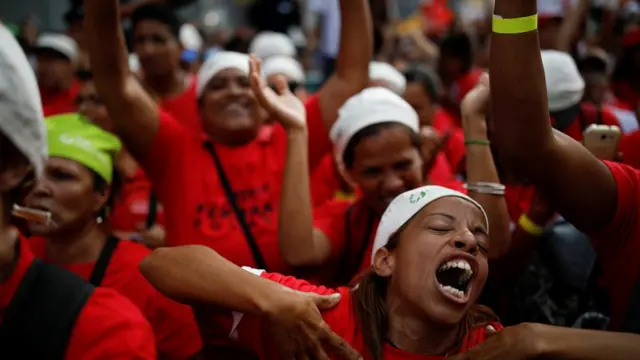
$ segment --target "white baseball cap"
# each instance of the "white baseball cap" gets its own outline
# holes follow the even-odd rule
[[[209,81],[217,74],[221,71],[227,69],[236,69],[248,76],[250,71],[249,64],[249,56],[242,53],[227,51],[219,51],[205,61],[198,72],[197,77],[197,84],[196,89],[198,98],[201,96],[204,89]]]
[[[330,137],[336,148],[337,153],[341,159],[345,149],[350,141],[358,132],[367,127],[376,124],[389,122],[402,124],[408,127],[416,133],[419,131],[419,121],[418,116],[414,109],[401,97],[389,89],[382,87],[367,88],[347,100],[340,109],[337,121],[333,125],[330,131]]]
[[[273,74],[282,74],[297,82],[301,83],[305,81],[305,75],[301,64],[294,58],[286,56],[275,56],[267,58],[263,63],[262,66],[263,75],[267,77]]]
[[[32,69],[24,53],[14,37],[4,25],[0,23],[0,51],[0,130],[29,161],[38,177],[42,174],[48,156],[47,151],[46,132],[40,95],[36,79]]]
[[[487,232],[489,229],[489,221],[486,213],[480,204],[463,193],[443,187],[430,185],[414,189],[403,193],[397,196],[388,206],[382,216],[377,230],[372,250],[371,261],[373,263],[375,254],[380,248],[385,247],[389,240],[389,238],[408,222],[420,211],[429,204],[436,200],[446,197],[456,197],[468,201],[477,207],[484,215]]]
[[[295,45],[290,37],[284,34],[270,31],[265,31],[256,35],[249,46],[249,52],[259,58],[263,60],[273,56],[281,56],[296,57],[296,49]]]
[[[379,81],[385,83],[386,86],[397,94],[401,95],[405,92],[406,86],[406,79],[400,72],[391,65],[385,62],[372,61],[369,65],[369,77],[370,81]]]
[[[67,57],[69,60],[74,61],[77,59],[78,54],[78,50],[76,42],[72,38],[68,36],[63,34],[51,33],[44,33],[37,38],[36,45],[36,49],[50,49],[55,51]]]
[[[544,69],[548,100],[548,107],[550,112],[565,110],[579,103],[583,97],[585,86],[584,80],[580,74],[576,64],[571,56],[567,53],[555,50],[542,50],[541,56]]]

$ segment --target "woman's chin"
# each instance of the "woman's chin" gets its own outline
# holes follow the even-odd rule
[[[50,234],[52,229],[48,226],[43,224],[31,223],[28,225],[28,229],[31,236],[39,236],[41,237],[46,236]]]

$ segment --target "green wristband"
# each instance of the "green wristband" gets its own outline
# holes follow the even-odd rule
[[[479,145],[488,146],[491,144],[489,140],[469,139],[471,140],[465,140],[464,143],[466,145]]]

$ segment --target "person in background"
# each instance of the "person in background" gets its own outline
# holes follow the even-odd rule
[[[257,33],[251,41],[248,52],[263,60],[267,59],[274,56],[282,56],[295,58],[297,51],[292,39],[288,36],[282,33],[268,31]]]
[[[194,76],[183,70],[180,65],[181,54],[183,50],[180,40],[180,30],[182,25],[177,16],[169,6],[162,4],[149,4],[137,7],[131,16],[134,51],[139,59],[141,70],[141,81],[146,90],[160,105],[164,110],[170,113],[183,125],[188,129],[196,133],[201,133],[201,126],[198,115],[196,95],[196,80]]]
[[[154,330],[159,357],[169,359],[189,359],[200,351],[202,344],[191,308],[172,301],[155,291],[141,275],[137,267],[140,261],[151,252],[144,246],[112,235],[103,225],[107,216],[107,211],[118,188],[114,181],[114,159],[121,146],[119,140],[113,135],[99,128],[77,114],[65,114],[46,118],[49,155],[43,177],[25,199],[24,204],[28,207],[50,212],[55,226],[46,226],[32,222],[28,223],[30,235],[29,244],[35,256],[45,261],[62,267],[82,277],[95,286],[102,286],[116,290],[133,302],[148,319]]]
[[[461,121],[459,106],[464,97],[476,84],[483,71],[474,67],[474,50],[471,38],[467,33],[453,33],[444,38],[440,46],[440,55],[437,69],[443,88],[443,96],[441,99],[441,104],[448,114],[453,118],[456,125],[460,127]]]
[[[115,161],[115,167],[119,175],[120,189],[114,196],[110,211],[105,220],[114,234],[122,238],[138,240],[150,248],[156,248],[165,244],[164,216],[164,209],[152,191],[151,184],[138,164],[126,150],[122,149],[117,155]],[[112,133],[115,131],[113,123],[104,104],[95,87],[93,79],[89,77],[83,81],[76,100],[79,113],[104,130]]]
[[[622,53],[617,62],[612,78],[612,86],[614,93],[619,100],[626,105],[626,108],[636,112],[636,116],[640,116],[640,79],[640,26],[629,28],[623,37],[623,48]]]
[[[406,87],[406,80],[402,73],[401,73],[392,66],[385,62],[374,61],[369,64],[369,76],[370,80],[369,85],[371,87],[385,87],[391,90],[401,96],[404,94]]]
[[[188,23],[181,26],[179,34],[179,38],[183,49],[180,58],[180,64],[182,69],[188,73],[197,74],[198,71],[201,65],[203,45],[203,40],[198,30],[194,25]]]
[[[4,26],[0,25],[0,115],[2,119],[0,123],[0,320],[2,324],[0,339],[3,355],[9,358],[29,358],[31,351],[38,351],[32,347],[42,344],[41,339],[25,336],[16,338],[8,327],[12,315],[9,311],[16,308],[14,301],[18,290],[28,286],[26,275],[32,267],[39,265],[30,249],[29,243],[19,232],[14,225],[11,214],[13,205],[32,189],[35,183],[43,174],[47,158],[46,132],[36,80],[29,63],[14,38]],[[93,289],[76,319],[64,348],[64,359],[101,359],[106,358],[152,360],[157,358],[152,329],[136,306],[112,289],[98,287]]]
[[[284,76],[289,86],[289,89],[303,102],[307,100],[309,96],[309,94],[305,87],[305,74],[301,64],[296,60],[294,58],[282,55],[277,56],[272,56],[265,60],[262,67],[263,73],[266,78],[267,82],[270,86],[275,86],[275,79],[279,76]]]
[[[310,0],[306,3],[308,12],[305,30],[309,44],[310,51],[318,53],[320,58],[322,72],[326,80],[334,71],[336,59],[341,41],[340,37],[341,29],[341,16],[339,4],[339,0]]]
[[[582,101],[585,87],[585,83],[579,72],[576,64],[569,54],[555,50],[542,50],[541,56],[545,72],[545,80],[547,89],[548,107],[554,127],[578,141],[582,141],[583,132],[589,125],[594,124],[614,125],[620,127],[620,123],[612,112],[597,104],[586,103]]]
[[[37,62],[36,73],[45,116],[66,113],[75,111],[75,100],[80,84],[75,80],[76,63],[78,52],[77,45],[73,39],[64,34],[44,33],[37,38],[35,50]]]
[[[300,2],[295,0],[256,0],[248,8],[248,18],[251,25],[259,31],[264,31],[275,32],[285,34],[295,27],[300,26],[301,20]]]
[[[464,168],[463,160],[465,156],[464,138],[462,129],[456,126],[453,119],[439,104],[442,95],[442,87],[436,74],[428,68],[423,66],[414,66],[403,72],[407,82],[407,87],[403,97],[414,109],[418,114],[421,128],[432,127],[439,136],[440,146],[448,161],[451,168],[455,174],[461,173]]]
[[[308,176],[306,163],[302,161],[287,165],[284,179],[278,230],[280,250],[285,261],[294,266],[321,266],[319,283],[343,285],[350,282],[352,278],[368,268],[374,242],[372,237],[379,226],[382,214],[392,200],[400,194],[428,183],[439,184],[424,173],[423,160],[420,151],[420,139],[418,133],[418,117],[414,110],[396,94],[384,88],[369,88],[347,101],[341,109],[339,118],[330,133],[336,146],[337,160],[350,182],[357,186],[359,194],[354,202],[341,200],[330,201],[312,211],[308,189],[301,181]],[[492,256],[499,257],[508,247],[509,232],[506,205],[502,197],[482,195],[471,185],[473,196],[486,204],[490,212],[490,220],[496,232]],[[488,148],[477,147],[484,156],[476,156],[468,165],[472,171],[469,175],[471,184],[477,181],[498,182],[496,171]],[[484,136],[481,130],[468,135],[480,144],[486,136],[486,129]],[[476,99],[480,111],[489,97],[485,94],[483,99]],[[448,187],[457,184],[441,184]]]

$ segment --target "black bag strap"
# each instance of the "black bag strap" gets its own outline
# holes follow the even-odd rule
[[[228,201],[232,208],[239,224],[244,234],[246,240],[252,253],[256,266],[260,269],[267,271],[267,266],[249,226],[244,215],[244,211],[242,210],[237,202],[236,196],[225,173],[220,160],[211,142],[205,142],[205,147],[212,157]]]
[[[588,126],[592,124],[593,124],[592,119],[585,119],[584,109],[581,106],[579,116],[579,120],[581,128],[581,131],[585,131]],[[595,110],[596,114],[595,124],[600,125],[603,123],[602,107],[601,104],[595,104]]]
[[[640,334],[640,276],[638,276],[635,282],[625,316],[622,325],[621,330],[625,332]]]
[[[78,276],[61,268],[43,262],[36,258],[26,272],[11,302],[5,311],[0,329],[0,347],[3,359],[39,359],[64,360],[68,343],[78,315],[93,292],[94,287]]]
[[[114,236],[110,236],[107,240],[93,269],[89,279],[89,283],[96,287],[100,286],[106,272],[108,266],[115,250],[120,242],[119,238]]]
[[[352,221],[353,205],[350,205],[345,213],[345,249],[342,260],[340,263],[341,268],[338,275],[342,283],[346,284],[352,280],[362,262],[373,230],[374,216],[370,212],[367,216],[367,220],[364,235],[360,240],[360,242],[355,244],[358,248],[354,251],[352,251],[354,237],[352,233]]]
[[[148,214],[145,223],[145,228],[148,229],[152,227],[155,223],[157,218],[157,213],[158,201],[156,196],[154,192],[150,190],[150,193],[148,203]]]

